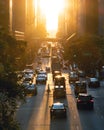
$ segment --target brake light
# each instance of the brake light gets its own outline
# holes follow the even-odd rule
[[[95,102],[92,100],[90,100],[90,102]]]
[[[81,100],[79,99],[76,101],[81,102]]]

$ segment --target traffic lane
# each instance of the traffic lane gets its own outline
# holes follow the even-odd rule
[[[71,88],[70,85],[68,90],[67,88],[67,99],[69,110],[69,118],[70,122],[69,127],[70,125],[70,130],[82,130],[81,121],[80,120],[78,111],[76,105],[76,101],[72,91],[71,92]]]
[[[94,109],[93,111],[87,110],[79,110],[79,115],[81,122],[83,130],[93,130],[91,129],[98,130],[103,130],[104,128],[104,124],[103,126],[104,122],[104,84],[103,86],[104,82],[102,81],[100,82],[101,86],[98,88],[89,88],[87,85],[88,89],[87,87],[87,92],[93,96],[94,98]]]
[[[37,108],[36,110],[37,106],[36,107],[32,113],[31,118],[29,121],[28,130],[49,130],[50,128],[50,122],[49,118],[50,120],[49,113],[49,106],[52,101],[51,102],[52,98],[49,98],[49,95],[47,95],[47,92],[45,92],[41,103],[40,103],[40,107],[39,105],[38,110]],[[40,102],[40,101],[38,97],[38,102]]]
[[[67,110],[67,118],[54,118],[52,121],[50,118],[50,110],[49,106],[51,106],[53,102],[55,102],[59,101],[59,100],[55,100],[53,101],[53,96],[52,91],[51,89],[51,93],[48,95],[46,91],[45,92],[43,98],[43,100],[39,108],[38,107],[38,111],[35,112],[35,108],[34,107],[34,112],[32,112],[31,118],[29,122],[28,129],[29,130],[55,130],[59,129],[70,130],[69,125],[70,127],[69,118],[69,113]],[[62,99],[61,101],[65,103],[66,105],[67,103],[66,97],[65,99]]]
[[[22,130],[55,130],[59,129],[62,130],[60,129],[69,130],[75,130],[75,128],[79,128],[78,125],[73,125],[76,124],[77,124],[75,120],[70,121],[73,117],[74,116],[75,119],[75,116],[73,115],[71,115],[72,111],[69,111],[72,109],[69,109],[74,107],[72,106],[70,106],[74,103],[72,101],[72,104],[69,106],[66,98],[62,99],[60,99],[60,101],[66,103],[64,104],[68,105],[67,116],[66,120],[65,118],[56,118],[52,120],[50,120],[50,111],[49,106],[53,104],[51,103],[59,101],[59,99],[55,99],[53,102],[53,96],[51,92],[51,94],[48,95],[46,91],[43,90],[42,92],[41,87],[44,87],[42,86],[37,86],[39,87],[41,91],[40,92],[37,96],[38,97],[32,97],[27,99],[27,103],[23,105],[20,109],[19,120],[21,122]],[[71,97],[70,98],[67,92],[68,97],[66,97],[72,100]],[[76,115],[75,110],[73,110],[73,113]],[[43,95],[42,97],[42,93],[44,93]],[[50,91],[52,92],[52,90]]]
[[[35,116],[36,116],[38,112],[41,108],[42,107],[40,107],[43,101],[43,99],[45,91],[45,85],[38,85],[37,88],[38,92],[36,96],[32,96],[31,98],[31,96],[26,98],[26,103],[25,103],[20,106],[19,107],[17,110],[16,117],[18,121],[20,124],[22,130],[27,130],[29,121],[30,121],[31,117],[35,111]]]
[[[100,105],[103,104],[104,104],[104,97],[102,100],[101,97],[99,101],[99,99],[95,99],[94,110],[93,111],[85,110],[79,110],[79,114],[83,130],[93,130],[91,129],[96,130],[103,130],[104,128],[104,108],[103,110],[104,106],[104,105]]]
[[[66,82],[66,98],[69,110],[69,117],[70,123],[69,121],[70,130],[82,130],[81,123],[79,116],[78,109],[77,111],[75,96],[73,92],[73,89],[71,89],[75,87],[71,84],[69,84],[69,78],[68,73],[63,73],[63,76],[65,76]]]
[[[80,129],[79,120],[75,106],[75,102],[73,102],[73,96],[71,95],[71,91],[68,89],[70,88],[68,84],[67,87],[67,98],[63,99],[62,102],[64,102],[68,105],[67,118],[65,119],[58,119],[50,120],[50,111],[49,106],[54,102],[53,99],[52,90],[51,88],[51,92],[48,96],[46,89],[47,87],[43,85],[38,85],[38,93],[36,97],[32,97],[27,99],[27,103],[21,106],[19,110],[17,116],[18,114],[18,119],[21,124],[21,126],[22,130],[54,130],[61,129],[61,128],[65,130],[73,130],[77,129],[82,130]],[[52,80],[49,81],[52,82]],[[50,84],[52,84],[51,82]]]

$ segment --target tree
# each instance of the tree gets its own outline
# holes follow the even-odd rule
[[[15,73],[16,68],[17,70],[17,65],[15,65],[15,59],[18,57],[20,57],[22,61],[22,63],[26,64],[25,60],[26,54],[26,42],[24,41],[18,41],[13,37],[1,30],[0,31],[0,66],[0,130],[19,130],[19,125],[15,118],[14,118],[15,116],[16,108],[18,101],[25,101],[25,88],[17,83],[17,77]],[[17,64],[21,65],[20,63]]]
[[[102,65],[100,64],[102,60],[102,64],[104,64],[103,60],[104,56],[104,38],[99,36],[93,35],[84,35],[86,36],[82,36],[75,38],[64,45],[65,53],[64,57],[68,60],[69,60],[70,63],[77,62],[81,68],[82,69],[86,70],[86,72],[89,68],[89,71],[94,70],[97,68],[98,68]],[[76,55],[76,57],[73,56]]]
[[[5,129],[15,130],[19,130],[19,123],[15,120],[14,116],[16,111],[16,105],[17,107],[18,100],[22,100],[25,101],[25,88],[22,86],[18,85],[16,79],[16,75],[14,73],[10,73],[10,74],[0,77],[0,124],[1,130],[7,130]]]

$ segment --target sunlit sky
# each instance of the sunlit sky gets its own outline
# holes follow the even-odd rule
[[[46,24],[47,32],[51,32],[52,34],[52,32],[56,33],[57,32],[58,24],[58,16],[61,11],[63,11],[64,7],[64,0],[40,0],[40,6],[42,13],[44,13],[46,17]]]

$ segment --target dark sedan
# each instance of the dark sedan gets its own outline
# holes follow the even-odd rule
[[[100,87],[100,81],[96,78],[90,78],[88,82],[89,89],[90,88],[96,88]]]
[[[54,117],[66,117],[67,110],[66,107],[67,107],[64,103],[56,102],[58,103],[53,103],[51,107],[50,105],[50,115],[51,119]]]
[[[89,109],[93,109],[94,105],[94,101],[92,96],[88,94],[83,93],[79,93],[79,94],[77,98],[77,107],[78,109],[82,108]]]

